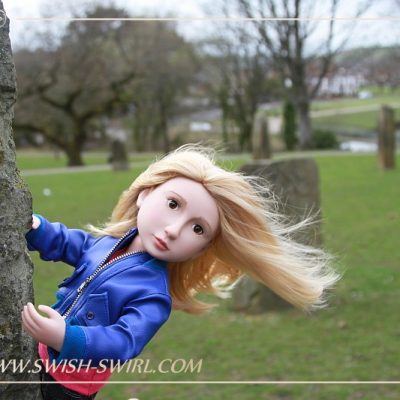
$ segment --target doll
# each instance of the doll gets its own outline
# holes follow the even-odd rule
[[[213,151],[196,145],[184,145],[149,166],[122,194],[108,222],[101,227],[87,225],[86,230],[70,229],[59,223],[51,223],[42,216],[34,214],[32,228],[26,235],[29,250],[38,250],[42,259],[65,262],[75,267],[74,273],[60,284],[57,294],[58,302],[51,307],[41,305],[37,308],[48,315],[41,316],[32,304],[25,305],[22,315],[24,329],[39,342],[39,355],[44,365],[79,360],[91,365],[88,370],[61,371],[59,366],[44,373],[44,380],[56,380],[60,385],[44,385],[44,398],[93,398],[101,387],[111,374],[108,367],[110,360],[128,360],[138,356],[144,347],[168,319],[172,309],[199,315],[209,311],[217,304],[208,304],[196,299],[196,294],[206,291],[224,299],[245,273],[265,285],[296,307],[308,311],[326,306],[326,291],[335,284],[339,277],[332,267],[332,258],[322,250],[294,242],[289,237],[292,232],[310,223],[310,218],[291,226],[286,224],[276,210],[277,202],[265,181],[236,172],[226,171],[215,164]],[[265,192],[269,194],[268,198],[261,195]]]

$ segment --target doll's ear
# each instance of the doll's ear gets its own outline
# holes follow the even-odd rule
[[[149,189],[145,189],[140,192],[137,199],[136,204],[138,208],[140,208],[143,202],[148,195],[151,191],[150,187]]]

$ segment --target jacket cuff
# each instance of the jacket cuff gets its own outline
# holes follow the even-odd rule
[[[25,237],[27,241],[28,249],[31,250],[35,250],[35,243],[39,241],[40,242],[43,235],[45,231],[47,222],[45,218],[42,216],[38,214],[32,214],[35,216],[39,219],[40,219],[40,224],[38,228],[29,230]]]
[[[71,360],[78,362],[83,359],[84,359],[86,347],[86,338],[83,329],[79,326],[66,323],[66,329],[64,341],[63,345],[59,353],[52,348],[48,346],[48,352],[51,363],[54,360],[57,366],[60,363]]]

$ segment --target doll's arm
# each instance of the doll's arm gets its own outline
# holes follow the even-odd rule
[[[115,324],[107,326],[83,326],[71,325],[67,322],[64,342],[60,352],[56,353],[49,349],[50,362],[55,359],[57,363],[64,360],[77,359],[92,363],[92,366],[97,366],[101,360],[118,360],[125,361],[133,358],[140,354],[145,345],[147,344],[169,317],[171,310],[171,300],[169,296],[159,293],[155,293],[142,298],[130,301],[124,308],[122,315]]]
[[[39,251],[41,259],[48,261],[62,261],[73,266],[77,265],[83,254],[89,248],[90,248],[97,239],[83,230],[75,229],[69,229],[64,225],[57,222],[51,223],[41,215],[34,214],[32,218],[32,228],[25,236],[29,250],[35,250]]]
[[[36,310],[32,303],[29,303],[24,306],[24,310],[21,313],[23,327],[32,338],[49,346],[59,351],[62,347],[65,335],[65,322],[63,317],[55,310],[50,307],[41,304],[38,308],[47,314],[48,318],[41,316]]]

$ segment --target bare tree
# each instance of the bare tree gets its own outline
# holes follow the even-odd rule
[[[169,125],[172,118],[181,110],[181,98],[188,92],[194,76],[199,67],[193,45],[187,41],[177,32],[175,24],[167,23],[163,21],[149,23],[144,22],[139,25],[141,34],[147,37],[146,46],[147,61],[140,80],[136,82],[133,92],[134,118],[134,135],[136,145],[140,148],[150,147],[154,149],[161,149],[165,152],[170,151]]]
[[[266,96],[268,81],[268,73],[266,69],[268,58],[263,44],[246,29],[240,26],[229,26],[217,36],[203,43],[204,65],[208,75],[208,85],[209,89],[217,100],[222,112],[222,132],[224,143],[228,145],[228,122],[232,120],[239,131],[238,144],[240,151],[251,151],[253,126],[257,110],[262,98]]]
[[[42,134],[46,140],[65,152],[68,158],[68,165],[83,165],[81,153],[86,142],[94,131],[98,119],[110,114],[130,101],[129,86],[137,76],[136,64],[119,40],[122,39],[118,32],[130,28],[132,33],[133,24],[115,24],[111,21],[81,22],[72,21],[68,26],[59,44],[54,48],[29,49],[21,50],[15,55],[20,91],[20,101],[17,103],[15,129]],[[128,16],[121,9],[98,7],[86,12],[86,17],[103,17]]]
[[[15,73],[9,37],[9,21],[6,17],[2,1],[0,0],[0,169],[0,205],[1,209],[0,242],[0,338],[1,345],[0,357],[5,364],[22,361],[23,364],[34,361],[36,354],[34,343],[30,337],[23,332],[21,324],[21,311],[26,303],[33,300],[33,289],[32,280],[33,266],[28,255],[24,236],[30,227],[32,208],[32,200],[29,190],[22,180],[16,167],[15,152],[11,126],[13,115],[13,107],[16,100],[16,88]],[[4,400],[19,399],[37,399],[39,385],[22,385],[2,384],[0,388],[0,398]],[[39,379],[27,369],[22,372],[14,371],[10,368],[2,371],[2,381],[30,381]]]
[[[311,136],[310,103],[319,90],[322,80],[328,70],[333,57],[346,44],[346,38],[334,47],[333,42],[334,36],[335,18],[340,0],[329,0],[329,14],[330,18],[326,35],[320,46],[312,54],[307,46],[313,34],[319,26],[319,22],[311,19],[312,14],[316,7],[316,3],[308,0],[235,0],[240,12],[247,17],[254,18],[254,25],[263,41],[269,50],[277,69],[280,73],[282,82],[286,82],[286,87],[289,97],[293,101],[299,121],[299,144],[302,149],[306,149],[312,147]],[[316,77],[315,83],[311,84],[306,77],[311,67],[315,71]],[[355,16],[359,16],[370,5],[364,2],[357,11]],[[267,16],[278,19],[274,21],[266,21]]]
[[[169,149],[168,129],[169,121],[176,111],[179,97],[186,91],[195,67],[193,47],[179,35],[174,25],[163,21],[147,23],[127,21],[85,21],[70,23],[59,43],[49,48],[44,43],[41,49],[19,51],[16,55],[16,63],[20,88],[20,101],[17,107],[15,127],[21,132],[41,133],[48,141],[67,153],[69,165],[82,165],[81,153],[86,141],[102,128],[105,117],[121,119],[126,116],[133,115],[135,133],[134,140],[137,150],[146,147],[146,142],[155,148]],[[126,11],[112,7],[98,6],[85,11],[85,17],[128,17]]]
[[[369,56],[362,62],[365,73],[368,82],[378,85],[380,87],[388,87],[393,90],[400,86],[400,79],[398,71],[398,67],[400,62],[400,49],[397,45],[396,47],[386,48],[373,48],[369,49]]]

